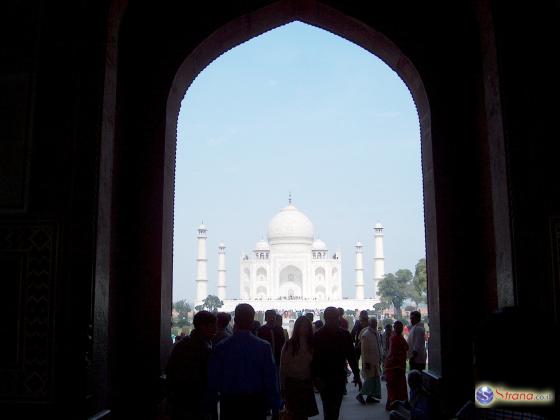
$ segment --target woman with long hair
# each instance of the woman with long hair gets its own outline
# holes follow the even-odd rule
[[[309,319],[305,316],[301,316],[295,321],[292,336],[285,344],[282,350],[280,368],[280,384],[281,394],[286,404],[286,410],[293,419],[299,420],[314,416],[318,414],[318,410],[315,399],[311,371],[311,364],[313,356],[313,332],[312,325]]]
[[[386,377],[387,388],[388,392],[386,409],[391,410],[391,404],[395,401],[408,401],[406,378],[405,376],[406,368],[406,361],[408,345],[402,334],[403,332],[403,323],[400,321],[395,321],[393,328],[393,333],[390,339],[389,353],[385,361],[384,369]]]

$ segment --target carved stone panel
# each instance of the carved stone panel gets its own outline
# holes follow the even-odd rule
[[[26,74],[2,76],[0,80],[0,113],[3,122],[2,133],[0,137],[0,211],[18,211],[25,210],[27,195],[28,165],[29,164],[28,141],[30,130],[30,123],[32,106],[31,93],[32,78]]]
[[[0,282],[0,297],[1,311],[0,332],[2,336],[2,362],[0,366],[0,400],[4,399],[24,401],[46,401],[50,399],[53,365],[53,337],[54,293],[58,234],[56,224],[49,222],[25,223],[14,223],[8,224],[0,223],[0,264],[2,264],[2,274]]]

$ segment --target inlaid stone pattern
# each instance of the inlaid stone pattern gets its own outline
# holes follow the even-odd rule
[[[12,268],[7,271],[9,278],[3,277],[0,282],[0,293],[9,292],[14,296],[6,296],[1,300],[11,308],[11,315],[8,320],[3,320],[5,328],[15,339],[16,343],[2,340],[2,346],[9,346],[7,353],[7,361],[0,365],[0,399],[27,401],[46,401],[50,399],[49,391],[51,387],[53,364],[53,337],[54,293],[58,235],[58,229],[55,223],[49,222],[27,223],[11,223],[0,223],[0,258]]]
[[[18,74],[0,77],[0,112],[3,118],[2,136],[0,140],[0,213],[21,211],[25,210],[27,198],[27,180],[29,169],[29,159],[28,146],[30,134],[29,129],[33,99],[31,92],[32,81],[31,76],[24,74]]]

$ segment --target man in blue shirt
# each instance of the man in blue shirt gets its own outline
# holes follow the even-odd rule
[[[255,420],[265,420],[268,409],[277,410],[281,409],[281,403],[276,369],[271,346],[268,342],[257,337],[251,333],[255,312],[252,306],[247,304],[240,304],[235,308],[234,331],[232,336],[225,339],[216,345],[210,360],[208,374],[208,387],[211,399],[220,400],[220,420],[236,420],[240,419]]]

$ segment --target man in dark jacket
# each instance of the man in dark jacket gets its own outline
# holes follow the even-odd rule
[[[193,318],[194,329],[190,335],[185,337],[178,342],[174,346],[166,368],[166,374],[168,390],[168,400],[171,418],[175,420],[189,419],[196,420],[212,418],[216,409],[209,406],[206,392],[207,388],[207,376],[208,364],[212,349],[212,339],[216,332],[216,316],[207,311],[200,311]]]
[[[339,326],[339,313],[335,307],[329,307],[324,310],[325,326],[315,333],[313,339],[314,355],[312,365],[312,373],[316,386],[320,393],[323,404],[324,420],[338,420],[341,403],[346,385],[346,361],[350,366],[354,375],[353,383],[361,389],[362,383],[360,377],[358,365],[350,333]]]
[[[280,364],[281,352],[285,342],[285,336],[282,327],[278,326],[276,322],[276,311],[272,310],[267,310],[265,313],[265,319],[266,323],[258,329],[257,334],[258,337],[267,341],[271,344],[277,369],[279,368]]]
[[[277,413],[281,406],[277,373],[270,344],[251,333],[255,311],[251,305],[241,303],[235,309],[234,334],[217,344],[211,357],[208,370],[209,374],[208,384],[209,396],[213,401],[220,400],[220,420],[267,420],[267,410]]]

